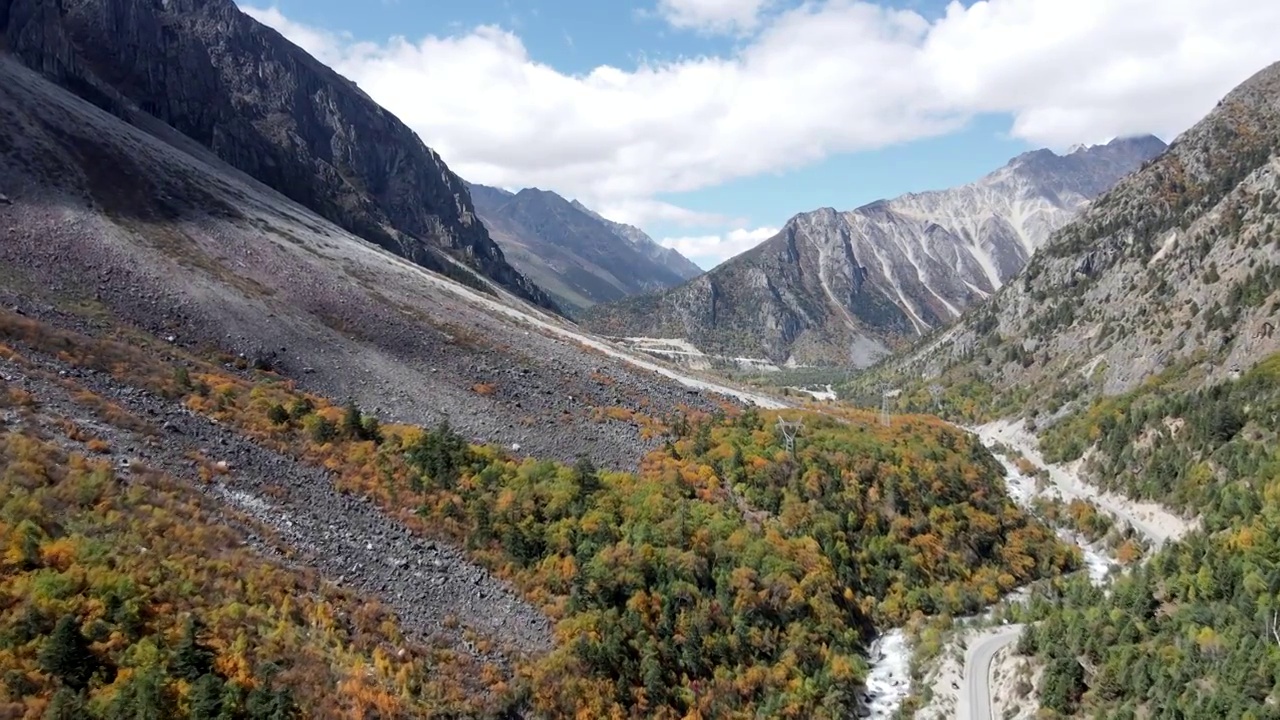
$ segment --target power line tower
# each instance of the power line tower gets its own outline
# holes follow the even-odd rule
[[[782,434],[787,452],[795,457],[795,438],[799,431],[803,429],[803,421],[788,421],[779,416],[777,426],[778,430]]]

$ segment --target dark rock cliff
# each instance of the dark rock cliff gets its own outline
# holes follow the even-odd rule
[[[511,266],[476,216],[466,185],[414,132],[348,81],[275,32],[240,12],[231,0],[0,0],[0,43],[23,62],[100,107],[138,125],[144,113],[160,120],[202,145],[233,166],[370,241],[426,267],[453,275],[468,275],[443,255],[448,255],[526,300],[553,310],[559,310],[541,289]]]

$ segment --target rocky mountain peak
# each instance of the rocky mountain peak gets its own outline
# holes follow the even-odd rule
[[[960,324],[947,332],[947,343],[932,342],[885,366],[915,378],[939,375],[982,379],[1003,393],[1032,392],[1032,407],[1055,407],[1062,399],[1121,393],[1164,370],[1191,368],[1208,382],[1219,380],[1280,349],[1280,336],[1270,332],[1280,319],[1280,246],[1275,237],[1280,215],[1280,63],[1254,75],[1224,97],[1206,117],[1176,138],[1161,155],[1148,161],[1095,200],[1078,217],[1052,235],[1020,275],[998,295],[972,309]],[[1116,140],[1102,148],[1106,152],[1137,153],[1162,143],[1152,137]]]
[[[1021,270],[1050,234],[1073,218],[1093,198],[1164,149],[1162,141],[1149,137],[1119,140],[1064,156],[1045,149],[1026,153],[974,183],[945,190],[920,192],[875,201],[845,213],[828,206],[793,216],[777,236],[710,271],[706,282],[693,283],[651,296],[591,310],[584,320],[590,327],[609,334],[685,338],[709,353],[763,357],[775,362],[870,364],[900,343],[952,321],[972,303],[992,295]]]

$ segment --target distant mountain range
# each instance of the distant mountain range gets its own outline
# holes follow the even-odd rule
[[[970,303],[989,297],[1025,266],[1031,254],[1091,200],[1167,147],[1154,136],[1121,139],[1059,155],[1046,149],[1026,153],[976,182],[946,190],[907,194],[844,212],[824,208],[795,216],[774,237],[682,286],[591,309],[582,320],[590,329],[607,335],[682,338],[710,353],[759,356],[777,362],[869,365],[893,348],[956,319]]]
[[[517,193],[478,184],[468,184],[479,217],[511,262],[554,298],[565,310],[572,312],[639,293],[675,286],[702,273],[701,269],[674,250],[663,247],[637,228],[608,220],[576,200],[570,201],[553,192],[528,187]]]

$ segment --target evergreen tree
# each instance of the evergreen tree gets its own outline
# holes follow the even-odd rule
[[[312,440],[318,444],[324,444],[330,442],[336,437],[337,431],[334,426],[327,418],[317,415],[308,418],[308,423]]]
[[[587,497],[601,489],[601,484],[596,467],[587,455],[579,455],[573,469],[574,481],[579,490],[580,496]]]
[[[250,693],[246,706],[247,715],[252,720],[291,720],[298,716],[298,709],[289,688],[269,689],[265,683],[260,685]]]
[[[1085,689],[1084,669],[1074,657],[1058,657],[1050,661],[1042,676],[1040,689],[1042,706],[1067,715],[1073,714]]]
[[[177,715],[176,704],[159,668],[153,666],[138,670],[116,696],[107,713],[107,720],[170,720]]]
[[[223,704],[224,684],[220,678],[211,673],[200,676],[192,686],[189,696],[190,712],[190,720],[219,720],[222,714]]]
[[[698,428],[694,440],[692,451],[695,456],[700,457],[705,456],[709,451],[711,447],[711,423],[701,423]]]
[[[244,688],[233,682],[225,682],[223,686],[220,702],[220,709],[216,720],[239,720],[244,717],[245,694]]]
[[[363,417],[361,412],[353,400],[347,402],[345,409],[341,427],[343,436],[349,439],[356,440],[360,440],[364,439]]]
[[[460,471],[469,461],[469,449],[466,442],[453,430],[446,419],[439,424],[435,430],[424,433],[408,453],[407,458],[410,463],[426,474],[437,487],[452,488],[459,477]]]
[[[211,651],[199,643],[198,632],[202,629],[194,616],[188,616],[184,624],[183,633],[174,651],[172,666],[173,675],[193,682],[211,671],[214,657]]]
[[[310,414],[314,411],[314,406],[310,399],[305,397],[300,397],[292,405],[290,409],[290,415],[295,420],[300,420]]]
[[[43,533],[40,527],[28,520],[24,520],[16,529],[20,537],[20,550],[21,556],[20,565],[22,570],[34,570],[42,566],[40,546]]]
[[[88,710],[83,694],[66,687],[62,687],[54,694],[43,716],[44,720],[92,720],[92,716]]]
[[[58,677],[68,687],[79,690],[87,686],[89,680],[96,668],[96,661],[80,628],[79,621],[75,616],[68,614],[60,617],[53,632],[43,646],[38,658],[41,669],[48,674]]]

